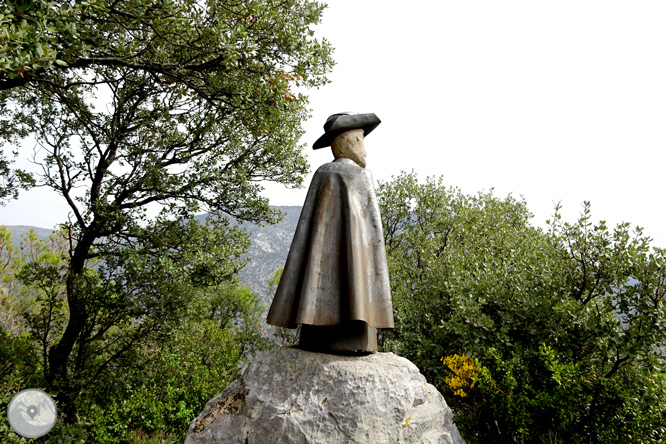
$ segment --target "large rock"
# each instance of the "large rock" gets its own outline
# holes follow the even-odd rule
[[[258,356],[244,372],[242,378],[233,382],[217,397],[208,402],[203,412],[191,424],[185,444],[215,443],[220,444],[289,444],[304,443],[331,444],[354,443],[365,444],[382,443],[465,444],[452,420],[452,413],[442,395],[426,381],[413,363],[391,353],[376,353],[364,356],[342,356],[309,352],[291,348],[276,348]]]

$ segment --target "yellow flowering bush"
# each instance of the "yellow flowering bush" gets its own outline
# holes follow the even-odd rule
[[[480,366],[476,360],[464,355],[453,354],[455,355],[443,357],[441,361],[445,367],[453,373],[444,377],[444,381],[456,396],[466,397],[474,387],[481,370]]]

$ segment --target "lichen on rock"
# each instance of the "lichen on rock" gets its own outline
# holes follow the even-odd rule
[[[229,415],[239,412],[245,405],[245,395],[241,392],[236,392],[229,395],[231,396],[215,398],[216,400],[214,404],[207,414],[198,418],[195,422],[193,430],[194,433],[199,433],[218,418],[224,415]]]

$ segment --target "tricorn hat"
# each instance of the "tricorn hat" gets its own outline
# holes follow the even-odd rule
[[[325,133],[313,144],[313,149],[318,149],[330,146],[335,137],[344,132],[355,129],[363,129],[365,137],[376,128],[381,122],[379,118],[373,113],[357,114],[346,112],[331,115],[324,125]]]

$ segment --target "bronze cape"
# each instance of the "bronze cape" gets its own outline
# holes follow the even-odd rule
[[[268,315],[268,323],[279,326],[293,328],[300,324],[327,326],[337,325],[350,321],[364,321],[372,328],[394,328],[387,263],[380,214],[370,171],[360,167],[348,159],[340,158],[333,162],[322,165],[315,174],[311,183],[279,285]]]

